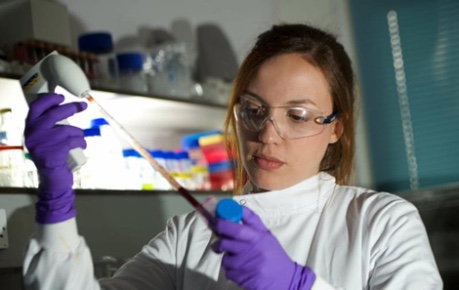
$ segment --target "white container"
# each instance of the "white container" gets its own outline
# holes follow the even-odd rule
[[[169,182],[165,177],[163,177],[159,171],[155,170],[155,177],[154,179],[155,189],[160,190],[169,190],[173,189],[172,185]],[[159,150],[153,150],[149,151],[150,154],[163,168],[167,170],[166,168],[166,164],[165,155],[163,151]]]
[[[124,149],[123,152],[125,166],[126,174],[124,179],[125,181],[125,189],[137,190],[141,190],[142,188],[140,157],[134,149]]]
[[[141,156],[138,152],[133,149],[126,149],[122,151],[124,156],[126,167],[127,175],[129,189],[142,190],[151,190],[156,189],[155,178],[155,170],[146,159]]]
[[[0,146],[0,187],[23,187],[24,185],[23,172],[24,174],[24,151],[22,146]]]
[[[187,53],[187,46],[183,43],[177,42],[173,42],[158,47],[149,53],[149,72],[148,81],[149,90],[152,94],[162,96],[169,96],[175,98],[187,99],[191,98],[193,89],[194,82],[192,76],[192,68],[186,57]]]
[[[25,161],[23,144],[22,139],[22,131],[12,119],[12,111],[10,108],[0,109],[0,186],[11,187],[20,187],[24,186],[23,174],[24,170],[24,163]]]
[[[23,133],[17,123],[13,120],[12,109],[10,108],[0,109],[0,145],[19,146],[23,146],[23,136],[22,138]]]
[[[11,47],[18,42],[28,40],[39,40],[62,45],[69,47],[72,45],[71,38],[70,17],[66,6],[56,1],[38,0],[16,0],[14,1],[2,1],[0,8],[0,45],[6,45]]]
[[[125,90],[132,92],[147,93],[148,89],[146,80],[146,76],[143,69],[143,54],[136,52],[126,52],[117,54],[117,59],[119,71],[119,77],[120,89]]]
[[[183,152],[179,152],[175,153],[178,165],[179,170],[178,175],[178,179],[184,187],[191,190],[195,190],[198,187],[193,178],[192,171],[192,162],[187,152],[185,151],[181,151]]]
[[[110,155],[111,163],[113,165],[117,168],[122,168],[119,170],[124,170],[124,166],[123,151],[122,146],[120,140],[114,130],[104,118],[98,118],[91,120],[91,128],[100,128],[100,134],[105,144],[106,148],[106,154]]]
[[[84,130],[85,134],[85,139],[87,143],[87,148],[84,150],[87,160],[86,164],[81,167],[79,175],[80,187],[88,189],[125,189],[124,180],[124,166],[122,167],[118,166],[114,159],[107,149],[109,145],[102,137],[100,128],[90,128]]]
[[[87,70],[88,77],[92,85],[100,88],[117,89],[119,86],[119,78],[118,65],[111,34],[107,32],[91,32],[93,33],[88,33],[78,36],[79,51],[91,53],[95,55],[95,59],[92,63],[92,68]]]

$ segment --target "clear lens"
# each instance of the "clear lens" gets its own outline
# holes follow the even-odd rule
[[[253,132],[257,132],[261,130],[267,121],[272,121],[279,136],[285,139],[294,139],[307,137],[316,135],[321,133],[325,127],[323,121],[326,117],[322,114],[302,107],[268,107],[263,105],[259,102],[250,98],[241,98],[240,102],[234,106],[234,113],[237,121],[246,129]]]

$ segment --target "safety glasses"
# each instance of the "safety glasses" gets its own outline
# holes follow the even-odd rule
[[[253,132],[259,132],[265,125],[268,120],[272,122],[278,135],[284,139],[297,139],[317,135],[324,131],[325,125],[329,124],[335,121],[337,116],[337,111],[328,116],[320,112],[302,107],[282,106],[271,107],[264,104],[256,98],[250,95],[244,94],[239,99],[238,103],[234,106],[233,111],[237,122],[241,124],[246,129]]]

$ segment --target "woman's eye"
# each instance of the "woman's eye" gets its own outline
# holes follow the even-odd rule
[[[288,115],[291,120],[295,122],[307,122],[309,119],[309,115],[308,117],[307,111],[303,110],[289,110]]]
[[[251,105],[247,104],[245,110],[246,110],[248,114],[256,116],[257,115],[259,115],[263,114],[263,110],[261,106]]]

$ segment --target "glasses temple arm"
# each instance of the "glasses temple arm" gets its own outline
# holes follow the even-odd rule
[[[322,124],[329,124],[336,120],[337,116],[338,116],[338,112],[334,111],[336,112],[334,112],[330,115],[324,118]]]

